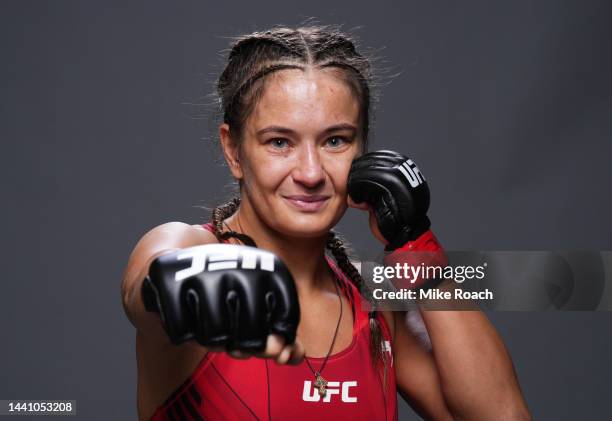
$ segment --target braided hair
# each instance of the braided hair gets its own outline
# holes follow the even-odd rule
[[[375,98],[370,88],[374,84],[372,68],[370,60],[357,52],[354,41],[334,26],[309,26],[295,29],[280,27],[239,37],[235,41],[230,50],[226,66],[216,84],[217,99],[223,118],[223,122],[228,124],[232,140],[240,143],[245,122],[261,96],[266,77],[278,71],[290,69],[323,69],[332,71],[347,84],[359,103],[362,141],[362,150],[367,150],[371,108]]]
[[[323,69],[331,71],[347,84],[359,104],[360,129],[363,153],[367,150],[371,111],[375,96],[370,89],[374,85],[371,61],[358,52],[354,41],[337,27],[311,25],[294,29],[282,27],[238,37],[231,46],[226,65],[216,84],[216,93],[224,124],[228,124],[231,140],[240,146],[246,121],[261,97],[267,76],[282,70],[293,69]],[[326,246],[341,270],[360,291],[368,286],[348,257],[344,244],[337,234],[330,230]],[[223,221],[236,212],[240,204],[240,199],[236,198],[225,204],[217,207],[212,212],[212,223],[217,240],[223,241],[233,237],[248,245],[256,246],[254,242],[247,234],[223,230]],[[386,354],[383,349],[383,338],[380,323],[374,310],[369,313],[371,337],[371,357],[375,367],[381,360],[384,364],[384,385],[386,381],[388,363]]]

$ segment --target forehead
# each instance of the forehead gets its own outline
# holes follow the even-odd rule
[[[342,123],[351,123],[358,127],[359,119],[359,104],[355,95],[348,85],[334,71],[310,69],[308,70],[294,69],[275,72],[266,79],[261,96],[247,122],[253,130],[257,130],[268,125],[278,125],[285,126],[298,130],[307,131]]]

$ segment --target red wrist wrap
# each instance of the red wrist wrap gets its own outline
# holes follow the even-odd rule
[[[427,231],[417,238],[416,240],[407,242],[405,245],[393,251],[392,254],[397,252],[404,251],[436,251],[443,250],[442,247],[435,236],[431,230],[427,230]]]
[[[415,267],[423,267],[422,271],[428,267],[434,273],[433,267],[439,267],[443,268],[448,265],[448,259],[442,247],[431,230],[428,230],[416,239],[407,243],[403,246],[391,252],[385,256],[384,261],[385,266],[395,266],[399,265],[403,267],[407,265]],[[423,287],[428,288],[430,282],[437,284],[433,279],[421,275],[416,278],[408,280],[404,279],[398,280],[393,284],[399,288],[405,288],[410,289]],[[441,273],[441,270],[436,271]]]

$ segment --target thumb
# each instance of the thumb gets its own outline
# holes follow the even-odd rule
[[[378,240],[386,246],[388,242],[384,237],[380,231],[378,225],[374,211],[370,208],[368,209],[369,213],[369,225],[372,232],[376,239]]]
[[[348,206],[354,208],[363,210],[367,210],[369,209],[369,205],[365,202],[362,202],[358,203],[354,202],[352,198],[348,195],[347,196],[347,202]]]
[[[290,355],[287,361],[287,364],[292,365],[298,365],[304,360],[305,356],[305,350],[300,340],[297,337],[296,340],[292,347]]]

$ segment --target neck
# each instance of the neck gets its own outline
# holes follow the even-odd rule
[[[235,214],[224,221],[232,230],[249,235],[256,243],[258,247],[269,251],[275,254],[286,264],[294,278],[299,295],[309,295],[324,289],[334,288],[331,282],[331,272],[325,258],[325,248],[327,240],[327,236],[311,238],[299,238],[287,236],[272,229],[261,221],[250,204],[248,200],[243,200],[239,208]]]

